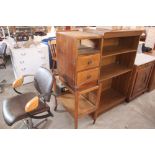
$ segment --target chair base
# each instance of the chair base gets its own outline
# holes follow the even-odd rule
[[[48,112],[48,114],[40,116],[36,116],[30,115],[30,117],[26,119],[23,120],[25,125],[26,125],[28,129],[37,129],[38,126],[45,122],[46,122],[48,117],[54,117],[54,116],[50,110],[46,111]],[[44,119],[35,125],[33,123],[32,118],[35,119]]]
[[[32,120],[32,118],[28,118],[28,119],[23,120],[25,125],[26,125],[27,129],[38,129],[38,126],[45,122],[47,122],[48,119],[47,118],[42,120],[43,121],[38,122],[35,126]]]

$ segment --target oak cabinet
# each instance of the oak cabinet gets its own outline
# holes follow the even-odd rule
[[[155,65],[154,67],[151,78],[149,83],[149,87],[148,91],[151,91],[155,89]]]
[[[73,96],[70,94],[59,97],[60,101],[69,112],[73,115],[75,128],[79,127],[78,126],[78,117],[87,114],[93,115],[94,123],[98,116],[107,110],[121,103],[126,99],[127,95],[129,82],[134,63],[140,35],[141,35],[142,31],[138,30],[123,30],[119,31],[112,31],[106,32],[102,31],[84,32],[73,31],[67,32],[57,32],[57,54],[58,70],[61,81],[68,87]]]
[[[127,101],[129,101],[142,94],[148,90],[150,81],[152,74],[152,72],[154,68],[155,61],[152,59],[151,58],[149,63],[147,60],[148,55],[147,57],[147,55],[141,54],[140,55],[138,54],[137,56],[142,56],[144,55],[146,57],[146,61],[147,61],[145,64],[145,60],[142,64],[135,64],[134,67],[132,74],[131,80],[130,82],[130,86],[129,88]],[[143,59],[142,57],[140,58]]]
[[[151,78],[149,83],[149,87],[148,91],[151,91],[155,89],[155,67],[154,67]],[[155,50],[153,50],[150,52],[143,53],[151,56],[153,56],[155,59]]]

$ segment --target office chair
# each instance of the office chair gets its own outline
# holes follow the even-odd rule
[[[12,86],[14,90],[14,91],[19,94],[15,96],[7,99],[3,101],[3,116],[5,121],[7,125],[11,126],[12,125],[16,122],[22,120],[24,120],[25,125],[26,123],[27,128],[36,128],[45,121],[47,121],[48,116],[49,117],[53,117],[53,115],[48,104],[46,102],[50,102],[51,95],[53,95],[55,99],[55,112],[57,109],[57,102],[56,97],[52,92],[53,83],[55,79],[52,73],[48,70],[42,67],[40,67],[34,77],[34,87],[36,88],[37,92],[38,93],[31,92],[25,93],[23,94],[16,89],[22,85],[25,77],[28,76],[33,76],[31,75],[21,76],[19,79],[15,80]],[[33,119],[44,119],[42,118],[47,118],[45,119],[34,126],[32,120]],[[47,112],[46,113],[48,114],[41,114],[43,113]]]
[[[6,62],[7,62],[6,58],[6,54],[7,44],[6,43],[2,43],[2,45],[0,47],[0,69],[1,67],[6,69]],[[3,87],[6,83],[6,80],[2,80],[1,82],[0,80],[0,93],[4,92],[3,91]]]

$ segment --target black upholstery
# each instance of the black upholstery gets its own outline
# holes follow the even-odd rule
[[[3,101],[3,116],[6,123],[10,126],[14,124],[14,123],[18,121],[26,118],[32,116],[36,117],[35,115],[42,113],[46,111],[50,114],[48,115],[43,115],[49,117],[51,113],[50,112],[50,107],[43,101],[45,100],[40,99],[38,108],[32,112],[30,113],[26,113],[25,110],[25,106],[33,97],[37,96],[37,94],[32,92],[28,93],[14,96]],[[53,84],[53,76],[47,69],[43,68],[39,68],[39,69],[36,74],[34,80],[35,78],[34,84],[36,88],[42,97],[47,101],[49,101],[51,96],[51,92]],[[46,94],[45,97],[44,96],[44,94]],[[43,118],[45,118],[44,116]]]
[[[44,97],[45,101],[50,101],[51,93],[53,85],[53,76],[51,76],[51,73],[44,68],[42,68],[40,67],[36,74],[34,78],[34,85],[37,90],[39,93],[44,95]]]

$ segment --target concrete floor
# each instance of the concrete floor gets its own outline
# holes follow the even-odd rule
[[[80,119],[79,120],[79,128],[86,129],[121,129],[125,128],[134,129],[147,129],[149,128],[154,129],[155,127],[155,91],[152,91],[152,92],[144,94],[129,103],[124,103],[114,108],[103,114],[99,117],[98,118],[95,125],[92,124],[93,121],[92,121],[91,117],[87,116]],[[72,116],[67,112],[62,113],[58,113],[52,112],[54,113],[54,117],[48,119],[47,123],[43,124],[40,128],[57,129],[65,128],[66,129],[70,129],[74,128],[74,124]],[[11,127],[10,127],[6,125],[3,119],[2,112],[2,102],[4,99],[17,94],[11,89],[11,86],[7,86],[2,94],[0,94],[0,127],[1,129],[12,128],[26,128],[22,121],[20,121],[16,123]],[[0,69],[0,81],[4,79],[6,79],[8,83],[12,83],[14,80],[14,76],[10,60],[7,64],[7,69]],[[34,91],[33,86],[32,84],[28,84],[23,86],[22,91],[25,92]],[[54,107],[53,98],[51,98],[51,100],[49,104],[53,112],[53,105]],[[60,104],[59,107],[60,109],[64,109],[63,108]],[[37,123],[38,120],[34,120],[34,123]]]

